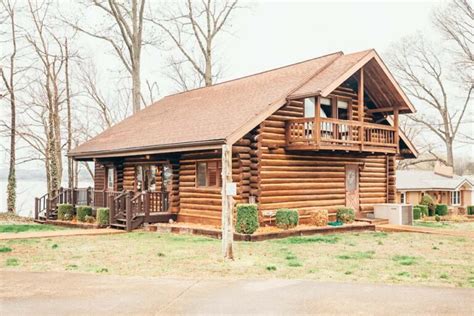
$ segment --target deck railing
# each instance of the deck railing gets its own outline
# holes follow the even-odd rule
[[[288,147],[301,150],[318,148],[322,149],[345,150],[360,150],[360,151],[377,149],[391,151],[396,151],[398,144],[396,138],[395,128],[391,126],[346,120],[340,120],[328,118],[319,118],[318,121],[313,118],[300,118],[290,120],[286,122],[286,142]]]
[[[75,206],[80,205],[89,205],[96,209],[102,207],[109,208],[109,223],[113,224],[120,220],[126,220],[127,230],[131,230],[131,224],[135,217],[140,216],[144,216],[144,222],[148,221],[150,213],[163,212],[168,209],[168,192],[145,191],[136,193],[131,191],[117,191],[95,190],[91,188],[82,188],[66,189],[60,188],[56,194],[51,195],[47,194],[35,199],[35,219],[42,217],[48,219],[57,212],[57,205],[65,203]]]

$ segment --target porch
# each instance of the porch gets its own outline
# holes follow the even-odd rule
[[[125,229],[123,230],[130,231],[139,227],[146,223],[150,224],[154,223],[167,222],[171,219],[176,220],[176,214],[172,213],[168,211],[169,205],[168,199],[169,193],[165,191],[161,192],[155,191],[143,191],[139,192],[129,191],[94,190],[95,189],[90,187],[86,188],[60,188],[56,194],[51,196],[47,194],[35,199],[35,220],[56,220],[58,217],[58,204],[71,204],[75,211],[77,206],[89,206],[93,208],[93,212],[96,212],[98,208],[109,208],[109,225],[114,228]]]
[[[336,150],[387,153],[397,153],[398,147],[398,139],[395,127],[386,125],[369,123],[352,120],[342,120],[322,117],[320,118],[303,118],[293,119],[286,121],[286,148],[290,150]]]

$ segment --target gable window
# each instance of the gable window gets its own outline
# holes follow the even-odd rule
[[[304,101],[304,117],[307,118],[314,118],[315,116],[315,98],[313,97],[309,98],[305,98]]]
[[[221,162],[216,160],[217,161],[210,161],[198,162],[196,168],[196,187],[221,187]]]
[[[332,100],[329,98],[320,97],[320,116],[323,118],[331,118],[332,116]]]
[[[348,120],[350,119],[349,114],[349,102],[345,100],[337,100],[337,118],[343,120]]]
[[[115,169],[111,167],[106,169],[107,171],[107,187],[106,185],[107,190],[114,190],[114,181]]]
[[[461,195],[459,194],[462,193],[458,190],[451,192],[451,205],[460,205],[460,199]]]
[[[400,197],[400,203],[402,204],[406,204],[406,192],[401,192]]]

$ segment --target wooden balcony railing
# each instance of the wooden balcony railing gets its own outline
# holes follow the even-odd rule
[[[341,150],[381,152],[396,152],[398,145],[395,127],[380,124],[364,123],[358,121],[340,120],[328,118],[319,118],[319,122],[313,118],[302,118],[298,119],[293,119],[286,122],[286,143],[288,149],[303,150],[316,150],[320,149],[327,150]]]

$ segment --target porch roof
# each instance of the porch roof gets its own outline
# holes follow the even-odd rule
[[[69,152],[69,156],[79,159],[87,159],[107,157],[219,148],[224,142],[233,143],[286,103],[288,97],[300,91],[311,92],[315,95],[319,94],[322,90],[330,88],[331,84],[340,81],[351,71],[376,57],[374,49],[362,52],[344,55],[342,52],[338,52],[290,65],[213,85],[167,96],[115,125]],[[408,100],[400,107],[406,112],[412,112],[413,108]]]

